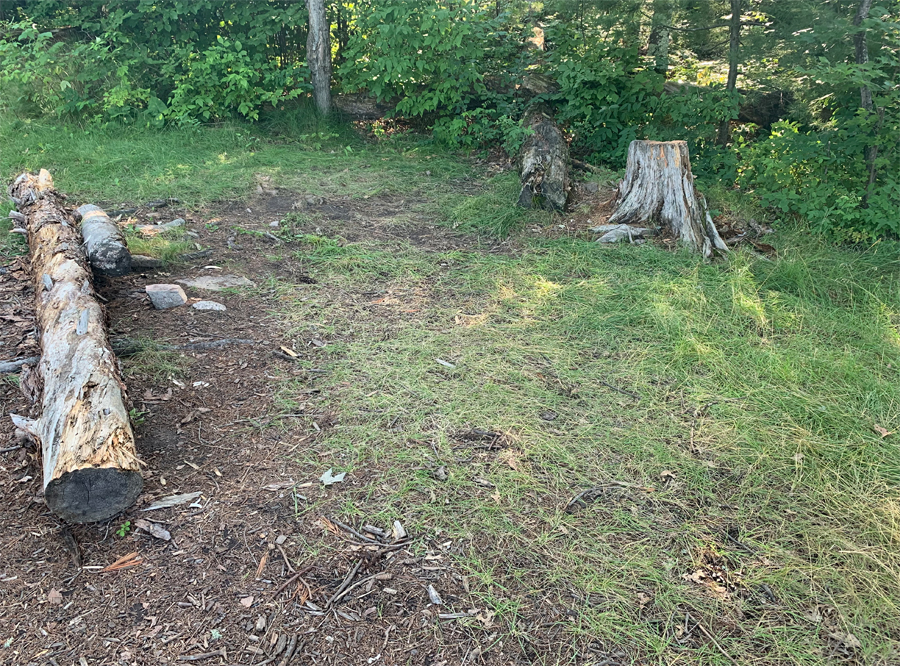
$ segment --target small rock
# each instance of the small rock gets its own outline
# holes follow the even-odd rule
[[[400,521],[394,521],[393,525],[392,534],[395,541],[399,541],[407,537],[407,533],[405,529]]]
[[[547,421],[553,421],[558,417],[557,413],[551,410],[548,410],[541,413],[540,416],[541,419]]]
[[[185,234],[190,237],[193,238],[197,239],[199,238],[199,234],[195,232],[191,231],[186,231]]]
[[[168,309],[184,305],[187,301],[187,297],[184,291],[180,286],[172,284],[155,284],[146,286],[146,292],[155,308],[159,310],[164,309]]]
[[[160,259],[144,255],[132,255],[131,267],[133,271],[150,270],[162,267],[163,263]]]
[[[241,276],[227,275],[221,275],[219,276],[206,276],[190,279],[175,280],[177,283],[189,287],[214,291],[221,291],[228,288],[241,287],[254,287],[255,283],[248,279]]]
[[[265,616],[259,615],[256,621],[255,626],[256,631],[261,632],[265,630],[266,626],[266,621]]]
[[[200,301],[193,304],[192,308],[197,310],[214,311],[225,311],[227,310],[226,306],[220,303],[212,301]]]
[[[283,545],[287,539],[287,535],[279,535],[276,539],[275,541],[276,545]]]
[[[156,229],[161,232],[173,230],[184,226],[186,220],[179,218],[169,222],[162,224],[156,226]]]
[[[442,600],[440,596],[436,590],[432,585],[427,585],[427,592],[430,600],[432,604],[437,605],[442,605]]]
[[[269,222],[269,227],[276,228],[280,226],[280,221],[274,221],[270,223]]]
[[[584,187],[587,192],[591,193],[595,193],[599,191],[599,183],[591,181],[593,182],[587,182]]]

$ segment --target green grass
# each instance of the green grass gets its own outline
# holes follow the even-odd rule
[[[864,251],[835,248],[798,229],[783,228],[768,239],[779,251],[771,260],[741,250],[715,265],[653,246],[602,247],[586,239],[540,240],[526,230],[552,222],[546,214],[514,208],[515,175],[485,176],[474,164],[408,137],[369,146],[343,129],[316,125],[303,115],[271,120],[266,132],[237,125],[154,132],[132,129],[76,130],[40,121],[0,120],[0,171],[6,178],[23,168],[50,167],[60,187],[79,200],[137,201],[173,195],[196,207],[249,193],[259,173],[281,186],[326,196],[409,196],[414,212],[466,233],[515,239],[509,252],[428,251],[403,242],[347,241],[294,229],[318,218],[295,215],[278,231],[295,261],[316,277],[317,285],[259,276],[259,292],[294,348],[308,350],[302,366],[325,368],[330,374],[278,379],[275,411],[288,412],[310,402],[337,415],[313,448],[290,454],[299,471],[319,470],[323,460],[358,480],[335,493],[334,505],[307,507],[307,511],[335,511],[349,521],[385,524],[400,518],[412,534],[446,544],[455,567],[467,576],[479,607],[490,610],[499,635],[541,664],[573,663],[623,650],[625,663],[769,664],[896,663],[900,648],[900,433],[881,438],[874,426],[900,432],[900,289],[896,243],[879,243]],[[150,349],[126,363],[130,376],[163,377],[180,371],[180,356]],[[738,218],[765,214],[729,192],[712,192],[710,205]],[[475,427],[503,433],[500,449],[490,450],[460,437]],[[612,482],[592,502],[570,513],[565,508],[578,492]],[[312,423],[272,419],[270,427],[310,429]],[[305,346],[312,336],[328,342],[324,349]]]

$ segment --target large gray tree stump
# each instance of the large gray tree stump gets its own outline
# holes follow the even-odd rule
[[[704,199],[696,194],[686,141],[664,142],[637,140],[630,143],[625,177],[619,186],[617,207],[606,224],[638,224],[649,227],[656,226],[669,233],[685,246],[708,257],[716,253],[726,253],[728,249],[716,230]]]
[[[94,294],[90,269],[81,250],[82,238],[46,170],[37,175],[25,173],[17,178],[9,191],[19,210],[25,214],[36,302],[36,315],[42,352],[38,366],[23,378],[22,384],[39,404],[39,415],[35,420],[11,414],[14,424],[32,436],[42,450],[44,494],[48,507],[62,519],[73,522],[105,521],[133,504],[142,488],[140,466],[115,356],[109,345],[103,311]]]
[[[569,191],[568,171],[569,167],[569,155],[568,144],[553,118],[539,110],[533,110],[526,115],[524,125],[534,131],[524,143],[520,160],[520,175],[522,186],[517,205],[529,208],[536,205],[547,210],[564,211]]]

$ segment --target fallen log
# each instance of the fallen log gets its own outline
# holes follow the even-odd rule
[[[96,273],[109,276],[122,276],[131,273],[131,255],[128,249],[124,235],[121,230],[100,207],[90,204],[81,206],[77,210],[77,214],[81,216],[81,232],[84,242],[84,250],[91,265]]]
[[[521,152],[520,167],[520,177],[522,185],[517,205],[528,208],[536,206],[548,210],[563,211],[565,207],[569,191],[568,171],[569,163],[569,152],[567,142],[553,119],[541,110],[537,109],[529,112],[525,117],[524,125],[534,131],[526,141]]]
[[[716,253],[726,253],[728,248],[717,232],[704,199],[695,192],[687,145],[685,141],[664,142],[637,140],[630,143],[625,177],[619,186],[617,207],[607,222],[608,225],[631,224],[660,228],[672,234],[681,244],[708,257]]]
[[[35,292],[37,325],[42,351],[41,359],[33,372],[38,374],[29,384],[38,387],[39,416],[33,419],[11,414],[14,424],[35,439],[42,452],[44,495],[48,507],[59,517],[70,522],[94,522],[108,519],[132,505],[143,487],[140,466],[116,360],[108,342],[103,310],[95,297],[89,268],[80,247],[83,242],[71,216],[64,210],[62,196],[54,190],[51,175],[43,169],[38,176],[26,173],[17,178],[8,192],[25,217]]]

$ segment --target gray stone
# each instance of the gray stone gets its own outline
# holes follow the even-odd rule
[[[586,182],[584,186],[586,191],[590,193],[594,193],[598,192],[599,188],[599,183],[593,181],[590,182]]]
[[[280,221],[274,221],[270,223],[269,222],[269,226],[273,228],[276,228],[280,226]]]
[[[178,218],[173,221],[158,225],[157,226],[158,231],[167,231],[179,228],[185,226],[185,219]]]
[[[132,255],[132,259],[131,263],[132,271],[149,270],[160,268],[163,264],[161,260],[156,258],[144,255]]]
[[[184,291],[180,286],[172,284],[153,284],[146,286],[146,291],[153,305],[157,309],[168,309],[184,305],[187,301],[187,297]]]
[[[212,301],[205,301],[200,301],[193,304],[192,307],[197,310],[220,311],[226,311],[226,306],[220,303]]]
[[[230,275],[222,275],[218,276],[202,276],[197,278],[176,280],[177,283],[189,287],[212,291],[221,291],[225,289],[237,287],[254,287],[255,283],[245,277]]]

